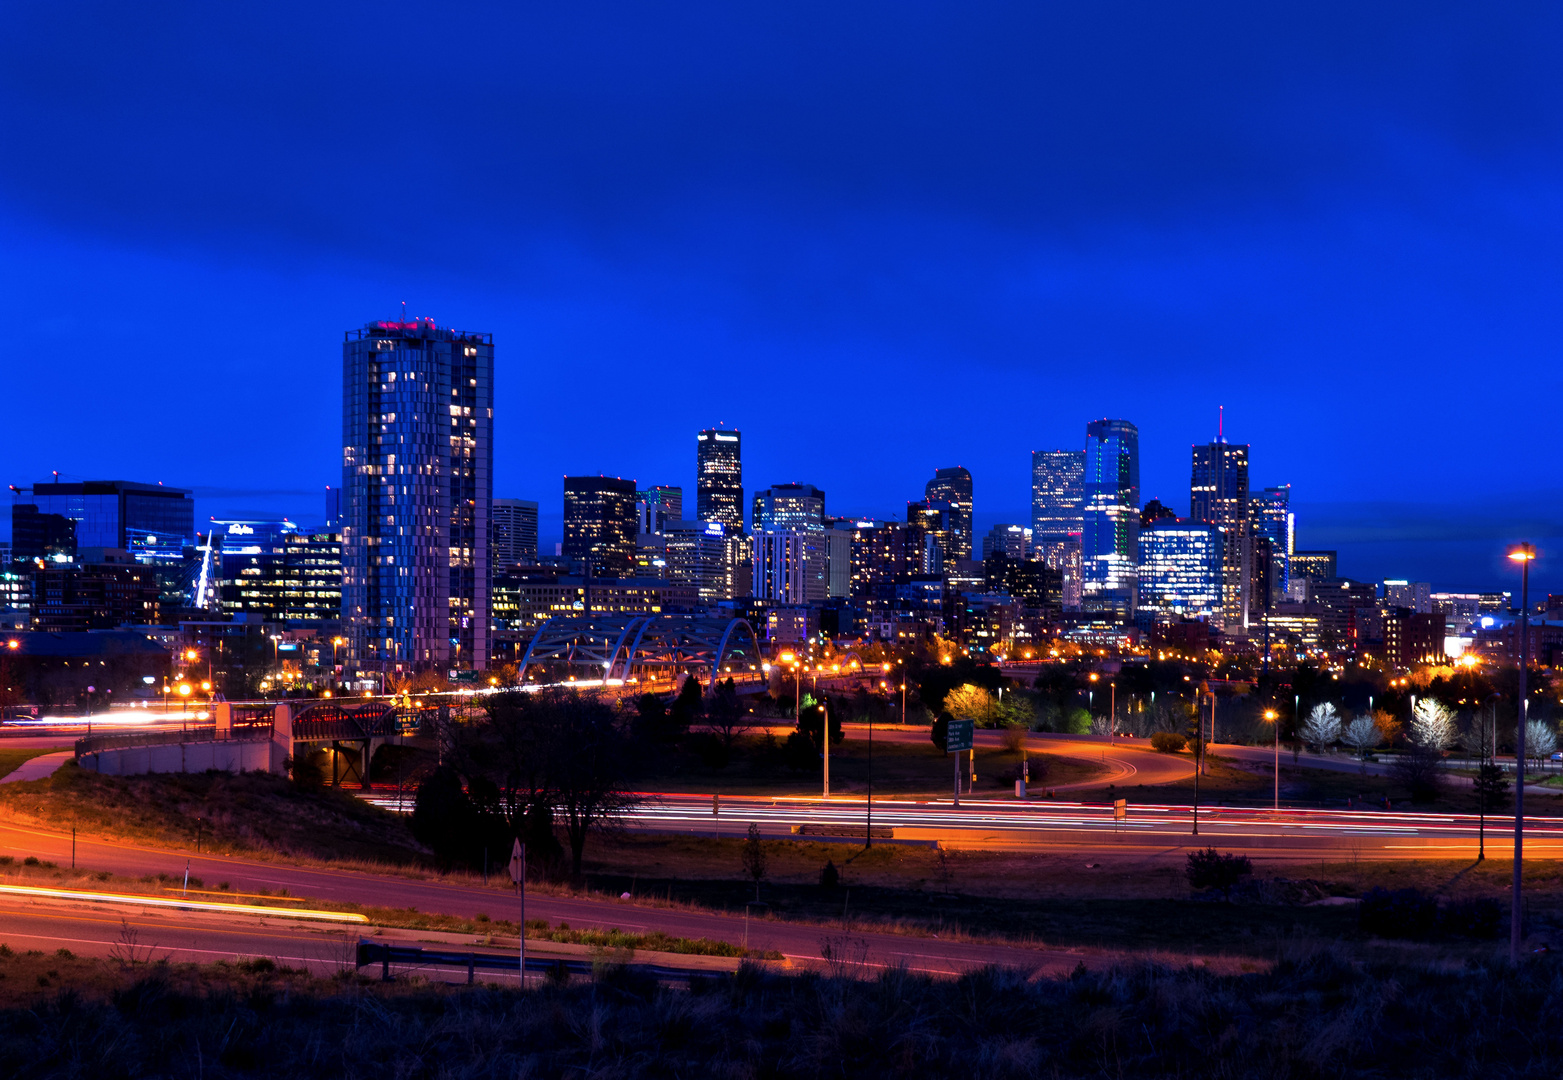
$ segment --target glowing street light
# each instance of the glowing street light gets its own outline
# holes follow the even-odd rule
[[[1519,963],[1522,928],[1522,906],[1521,902],[1523,831],[1523,805],[1525,742],[1528,705],[1527,682],[1529,652],[1528,611],[1528,573],[1530,563],[1537,558],[1533,544],[1522,542],[1508,552],[1508,559],[1520,563],[1522,574],[1522,598],[1519,629],[1520,651],[1518,678],[1518,716],[1516,748],[1515,821],[1514,833],[1513,876],[1511,891],[1511,921],[1510,960],[1515,966]]]
[[[1274,726],[1274,775],[1275,781],[1274,808],[1277,813],[1279,809],[1279,742],[1278,738],[1279,728],[1279,713],[1273,709],[1266,709],[1263,715],[1266,721],[1271,722]]]

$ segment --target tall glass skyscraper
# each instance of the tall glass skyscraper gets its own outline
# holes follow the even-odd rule
[[[1139,533],[1140,559],[1138,578],[1138,605],[1140,609],[1190,618],[1218,618],[1223,597],[1223,562],[1225,550],[1225,535],[1220,528],[1207,522],[1160,518]]]
[[[1268,578],[1270,585],[1269,601],[1272,606],[1285,596],[1290,586],[1290,557],[1295,545],[1295,518],[1289,507],[1290,484],[1264,488],[1264,492],[1250,497],[1250,520],[1254,533],[1269,540],[1271,559],[1271,566]]]
[[[343,348],[343,480],[342,495],[343,619],[347,628],[349,662],[362,670],[483,670],[490,656],[490,515],[492,496],[493,335],[441,328],[431,319],[371,323],[346,333]]]
[[[1085,467],[1085,452],[1081,450],[1048,450],[1032,452],[1032,528],[1035,546],[1042,547],[1045,543],[1065,541],[1072,535],[1081,533],[1083,528],[1083,479]]]
[[[511,566],[536,560],[538,553],[538,503],[534,501],[496,498],[492,503],[491,555],[490,561],[493,572],[497,574]]]
[[[963,467],[936,468],[935,477],[925,485],[925,501],[930,505],[941,503],[948,505],[950,518],[947,545],[943,553],[947,562],[956,559],[971,560],[973,548],[973,480],[969,471]]]
[[[697,520],[715,521],[741,532],[744,525],[743,486],[741,455],[741,432],[707,428],[697,434]]]
[[[587,563],[593,575],[613,578],[630,577],[634,572],[639,521],[636,506],[637,487],[633,480],[601,476],[581,476],[564,478],[564,504],[562,553],[565,557]]]
[[[789,483],[776,485],[757,491],[753,498],[751,520],[754,530],[824,530],[825,492],[812,485]]]
[[[1083,483],[1082,578],[1082,606],[1089,610],[1103,611],[1132,616],[1137,596],[1138,543],[1140,523],[1140,483],[1137,427],[1129,421],[1105,419],[1087,424]]]
[[[1219,437],[1215,442],[1192,446],[1190,519],[1212,523],[1221,528],[1225,535],[1224,578],[1221,623],[1226,634],[1245,633],[1249,618],[1249,598],[1252,576],[1252,555],[1248,477],[1250,448],[1248,444],[1231,444]]]

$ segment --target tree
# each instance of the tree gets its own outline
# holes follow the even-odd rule
[[[1362,763],[1362,769],[1365,774],[1365,760],[1367,752],[1377,746],[1381,736],[1381,732],[1370,716],[1359,716],[1344,726],[1342,740],[1357,753]]]
[[[686,678],[677,696],[669,710],[670,732],[674,740],[682,739],[692,725],[702,715],[704,703],[701,684],[694,675],[690,674]]]
[[[742,855],[742,865],[745,873],[754,880],[756,888],[756,903],[760,898],[760,883],[766,875],[767,862],[757,823],[750,823]]]
[[[1380,733],[1380,742],[1385,745],[1393,747],[1403,731],[1404,725],[1389,712],[1382,709],[1373,711],[1373,720]]]
[[[967,682],[946,693],[944,700],[944,710],[959,719],[971,719],[979,726],[985,726],[997,719],[997,710],[995,697],[984,688]]]
[[[721,740],[724,747],[730,751],[734,741],[740,732],[748,726],[748,716],[737,693],[733,678],[715,684],[706,707],[706,723]]]
[[[476,821],[476,814],[457,771],[448,765],[439,768],[418,787],[410,823],[413,836],[432,851],[447,866],[468,861],[470,841]]]
[[[1414,745],[1395,759],[1391,769],[1392,775],[1406,788],[1413,802],[1422,803],[1433,801],[1439,795],[1443,780],[1442,761],[1442,752],[1428,746]]]
[[[1539,720],[1529,720],[1526,725],[1525,739],[1527,756],[1537,761],[1545,761],[1556,751],[1558,743],[1556,731],[1544,722]]]
[[[549,804],[563,821],[570,847],[573,876],[581,875],[584,844],[589,831],[614,824],[624,812],[640,802],[626,787],[631,765],[628,741],[619,729],[614,711],[599,699],[568,691],[538,696],[549,736],[547,770]]]
[[[941,753],[947,752],[947,743],[949,723],[953,719],[949,712],[941,712],[930,727],[930,740]]]
[[[1409,737],[1414,746],[1440,754],[1455,742],[1458,733],[1451,711],[1435,698],[1425,697],[1416,702],[1410,726]]]
[[[1321,752],[1336,742],[1341,736],[1342,722],[1333,704],[1323,703],[1314,706],[1303,724],[1299,733],[1304,741],[1312,744]]]
[[[811,703],[800,711],[796,729],[807,737],[817,753],[822,753],[824,748],[823,740],[827,723],[829,727],[829,737],[832,744],[840,744],[844,738],[839,708],[833,703],[825,701]]]
[[[1507,804],[1509,795],[1509,782],[1501,767],[1490,761],[1481,765],[1473,782],[1476,803],[1480,810],[1495,810],[1504,808]]]

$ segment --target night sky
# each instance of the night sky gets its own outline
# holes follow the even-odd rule
[[[694,431],[721,422],[744,430],[747,487],[795,479],[825,487],[831,512],[900,516],[936,467],[963,463],[975,474],[978,527],[1029,520],[1029,451],[1082,445],[1086,420],[1122,416],[1141,428],[1143,491],[1187,512],[1190,443],[1211,439],[1223,404],[1228,438],[1253,443],[1251,484],[1293,483],[1302,547],[1340,547],[1345,575],[1428,579],[1443,588],[1519,587],[1500,555],[1512,538],[1539,542],[1538,589],[1561,588],[1559,299],[1563,280],[1563,17],[1549,4],[1064,4],[774,3],[404,5],[12,2],[0,9],[0,301],[6,326],[4,483],[49,477],[148,479],[197,489],[199,515],[285,514],[311,522],[340,473],[340,344],[343,330],[401,312],[496,335],[496,495],[540,500],[545,545],[558,536],[563,473],[603,472],[693,488]]]

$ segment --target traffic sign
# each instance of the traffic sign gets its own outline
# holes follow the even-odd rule
[[[512,855],[509,864],[510,875],[514,884],[520,885],[525,877],[525,849],[520,840],[516,839],[513,845]]]
[[[946,738],[946,752],[956,752],[972,750],[973,745],[974,722],[970,720],[963,720],[953,719],[948,723]]]

